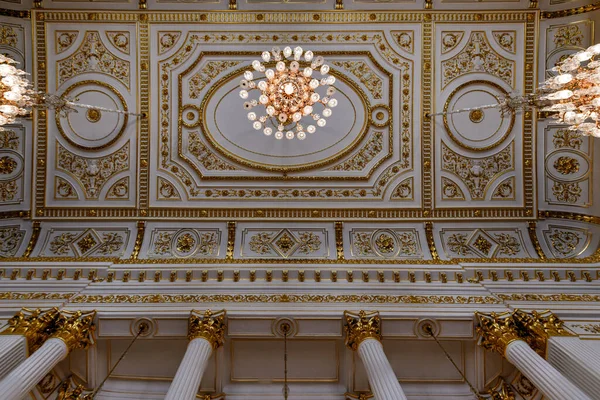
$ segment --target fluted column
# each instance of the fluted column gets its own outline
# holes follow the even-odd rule
[[[564,328],[564,322],[550,311],[525,313],[517,309],[514,314],[518,324],[525,330],[530,338],[530,344],[546,357],[547,361],[561,373],[574,383],[592,398],[597,397],[600,392],[600,352],[577,337],[571,332]]]
[[[188,334],[190,341],[183,359],[180,364],[172,383],[164,400],[194,400],[196,395],[209,359],[213,351],[223,344],[226,327],[225,320],[225,309],[214,314],[208,309],[203,316],[193,309],[189,319]]]
[[[381,342],[381,320],[378,312],[366,314],[363,310],[356,314],[345,312],[346,345],[350,348],[358,353],[366,369],[369,383],[373,392],[375,400],[406,400],[406,397],[390,364],[384,352]]]
[[[495,351],[502,355],[529,379],[545,396],[549,400],[592,400],[543,358],[525,341],[527,334],[515,319],[513,313],[507,313],[500,315],[493,313],[489,315],[477,314],[480,324],[476,330],[481,337],[480,344],[487,349]]]
[[[10,319],[2,332],[0,332],[0,379],[5,376],[37,349],[50,337],[51,327],[59,313],[57,308],[46,310],[37,309],[33,310],[24,308]]]
[[[0,391],[3,400],[22,400],[34,388],[37,383],[74,349],[89,347],[93,342],[93,336],[95,311],[87,313],[61,313],[55,321],[54,332],[50,338],[44,342],[35,353],[19,365],[0,381]]]

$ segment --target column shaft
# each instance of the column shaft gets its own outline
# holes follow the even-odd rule
[[[34,353],[0,381],[0,391],[3,400],[22,400],[39,382],[44,376],[48,373],[62,360],[68,355],[69,349],[63,340],[54,338],[50,338]]]
[[[0,380],[27,358],[27,341],[25,336],[21,335],[0,335]]]
[[[406,397],[390,364],[384,352],[382,344],[377,339],[367,338],[362,341],[358,346],[358,353],[364,365],[367,372],[369,382],[375,398],[375,400],[406,400]]]
[[[564,375],[576,384],[591,397],[596,396],[600,393],[600,353],[594,347],[590,346],[584,341],[576,337],[570,336],[553,336],[549,338],[548,347],[548,362]]]
[[[505,355],[506,359],[510,362],[528,378],[545,396],[549,400],[592,400],[570,381],[539,355],[525,342],[521,340],[515,340],[506,347]]]
[[[196,338],[189,343],[185,354],[166,396],[164,400],[194,400],[200,385],[204,371],[213,350],[212,344],[207,340],[203,338]]]

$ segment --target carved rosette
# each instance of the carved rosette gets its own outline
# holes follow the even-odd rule
[[[520,330],[526,335],[526,340],[534,350],[538,351],[542,355],[546,354],[548,339],[553,336],[574,336],[571,332],[564,328],[564,322],[561,320],[549,310],[541,312],[533,311],[530,314],[518,309],[513,312],[513,317]]]
[[[346,335],[346,345],[353,350],[356,351],[361,342],[369,338],[381,341],[381,321],[379,311],[368,313],[362,310],[357,314],[346,311],[344,315]]]
[[[501,314],[493,313],[489,314],[475,313],[479,321],[479,325],[476,329],[480,339],[479,344],[483,347],[488,350],[494,351],[504,356],[507,346],[515,340],[522,340],[520,334],[518,326],[516,324],[512,313],[507,312]]]
[[[7,326],[0,334],[5,335],[21,335],[25,336],[27,340],[28,350],[30,354],[37,350],[50,336],[54,330],[57,321],[60,315],[58,308],[54,308],[46,310],[37,309],[33,310],[24,308],[8,320]]]
[[[51,337],[60,339],[64,341],[70,351],[78,349],[86,349],[94,344],[94,339],[93,334],[95,330],[94,320],[97,312],[95,311],[83,312],[79,311],[73,312],[64,311],[58,318],[56,324],[56,330]]]
[[[225,321],[226,315],[226,311],[222,310],[214,313],[207,309],[202,315],[197,310],[192,310],[189,320],[188,331],[188,339],[191,340],[198,338],[203,338],[210,342],[214,349],[216,349],[223,345],[225,333],[227,326]]]

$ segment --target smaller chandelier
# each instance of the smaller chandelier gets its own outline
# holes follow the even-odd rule
[[[30,108],[46,108],[54,110],[62,116],[70,112],[77,112],[76,108],[82,108],[136,116],[142,116],[142,114],[134,113],[126,111],[79,103],[75,102],[68,98],[59,95],[48,93],[43,93],[32,90],[30,81],[24,77],[27,73],[15,67],[16,61],[10,58],[0,54],[0,131],[4,130],[3,126],[14,123],[18,117],[28,115]]]
[[[551,70],[560,74],[552,78],[547,79],[539,89],[542,94],[540,100],[552,103],[540,110],[556,113],[554,117],[561,123],[570,125],[569,129],[578,131],[585,135],[600,137],[600,60],[593,59],[600,54],[600,44],[596,44],[583,51],[578,52],[570,56]]]
[[[29,81],[22,77],[27,74],[15,67],[16,61],[0,54],[0,92],[3,96],[0,100],[0,131],[3,125],[14,123],[19,116],[23,116],[28,113],[27,108],[29,108],[34,104],[33,91],[29,89]]]
[[[324,127],[338,102],[333,96],[337,92],[333,86],[336,80],[334,76],[328,75],[330,67],[324,63],[324,58],[320,56],[315,57],[312,51],[305,51],[300,47],[292,48],[288,46],[281,51],[278,47],[274,47],[271,52],[265,51],[261,54],[262,61],[256,60],[252,61],[253,72],[249,70],[244,72],[244,78],[240,83],[240,98],[249,101],[244,102],[244,109],[249,111],[247,116],[255,130],[262,130],[265,135],[270,136],[274,133],[275,139],[281,139],[285,136],[289,140],[296,138],[303,141],[306,137],[306,133],[312,134],[316,132],[317,127]],[[257,99],[249,99],[253,89],[261,93]],[[251,110],[260,106],[265,108],[262,116]],[[256,82],[255,74],[263,74],[266,79]],[[327,87],[323,97],[316,91],[320,87]],[[318,113],[315,107],[319,104],[324,108]],[[275,69],[269,69],[264,65],[274,64]],[[321,74],[320,80],[315,77],[317,69]]]

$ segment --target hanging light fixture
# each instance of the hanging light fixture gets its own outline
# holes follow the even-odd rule
[[[497,103],[493,104],[455,110],[451,111],[428,114],[426,116],[446,115],[492,108],[498,108],[503,114],[526,108],[537,108],[544,111],[553,113],[552,117],[556,119],[559,123],[568,125],[568,129],[580,132],[582,135],[600,137],[600,43],[571,55],[551,69],[559,75],[547,79],[533,94],[507,96]]]
[[[262,60],[255,60],[251,63],[254,71],[248,70],[244,72],[244,78],[240,83],[240,97],[245,100],[244,109],[249,111],[247,116],[255,130],[262,130],[265,135],[270,136],[274,133],[275,139],[281,139],[285,136],[289,140],[296,138],[303,141],[306,137],[306,133],[312,134],[316,132],[318,127],[324,127],[327,123],[326,119],[332,115],[332,108],[336,107],[338,103],[336,99],[332,98],[336,91],[333,86],[336,80],[334,76],[328,74],[331,68],[324,62],[324,58],[320,56],[315,57],[312,51],[305,51],[299,46],[293,49],[288,46],[281,51],[278,47],[274,47],[271,52],[265,50],[261,56]],[[257,99],[249,99],[253,89],[260,93]],[[264,107],[264,111],[258,114],[252,110],[256,107]],[[317,91],[318,87],[327,87],[326,91],[320,95]],[[265,80],[260,80],[254,76],[264,73]],[[321,105],[323,109],[318,111],[316,105]],[[318,69],[320,75],[320,79],[315,76]],[[274,65],[275,69],[266,68]]]
[[[4,55],[0,54],[0,131],[3,130],[3,126],[14,123],[18,117],[24,116],[28,114],[31,108],[47,108],[55,110],[63,115],[72,112],[76,112],[76,108],[93,109],[103,111],[138,116],[142,115],[120,110],[85,104],[75,102],[70,99],[54,94],[42,93],[34,91],[31,87],[31,83],[26,77],[27,73],[21,70],[16,67],[16,61]]]

